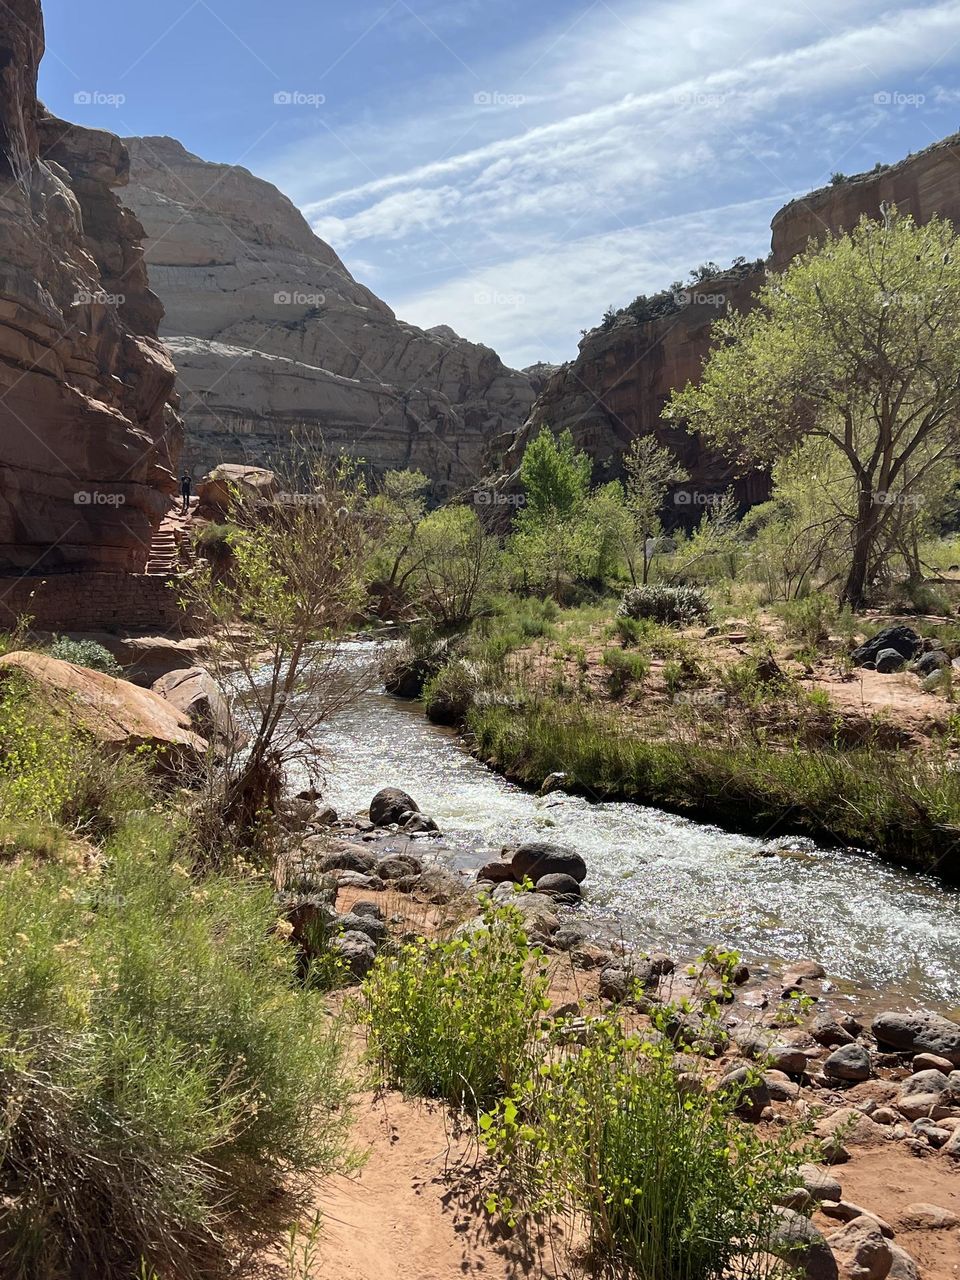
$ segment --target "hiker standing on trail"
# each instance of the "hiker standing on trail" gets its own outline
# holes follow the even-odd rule
[[[187,514],[189,509],[189,503],[191,494],[192,482],[190,472],[184,471],[181,480],[180,489],[182,500],[181,514]]]

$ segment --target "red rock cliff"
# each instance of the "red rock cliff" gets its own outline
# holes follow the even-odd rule
[[[173,493],[183,426],[171,402],[176,371],[157,335],[162,308],[148,286],[140,245],[142,228],[113,192],[128,180],[129,162],[124,145],[113,135],[64,123],[47,114],[36,98],[37,71],[44,47],[40,0],[7,0],[0,9],[0,573],[81,570],[143,571],[152,535]]]
[[[710,347],[711,326],[719,311],[715,304],[693,301],[675,313],[640,323],[622,316],[611,329],[594,329],[582,339],[577,359],[559,369],[544,386],[523,430],[509,443],[504,458],[504,471],[514,471],[529,437],[544,423],[557,430],[569,426],[578,445],[596,459],[596,478],[617,474],[623,452],[635,436],[652,432],[675,451],[691,475],[687,488],[706,494],[720,492],[735,480],[730,466],[696,437],[661,421],[661,412],[672,390],[697,380]],[[780,270],[815,237],[852,228],[862,215],[878,217],[882,202],[893,203],[922,222],[937,213],[960,223],[960,135],[955,135],[899,163],[817,191],[780,209],[772,221],[771,266]],[[764,274],[760,268],[745,276],[720,277],[690,289],[692,298],[723,296],[727,308],[748,309]],[[766,480],[760,474],[736,480],[737,494],[745,504],[766,497]]]

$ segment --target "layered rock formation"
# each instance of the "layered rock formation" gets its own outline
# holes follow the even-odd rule
[[[37,69],[45,47],[39,0],[7,0],[0,30],[0,572],[79,570],[140,571],[145,565],[153,533],[172,494],[182,427],[170,401],[175,378],[173,363],[156,336],[162,308],[150,290],[139,244],[142,228],[113,192],[128,180],[128,156],[120,140],[109,134],[67,124],[47,114],[36,98]]]
[[[476,482],[489,469],[491,441],[522,426],[535,399],[530,380],[505,367],[493,350],[464,340],[443,325],[427,332],[399,321],[387,305],[354,279],[332,249],[315,235],[292,203],[270,184],[237,167],[203,162],[170,138],[129,139],[133,177],[128,198],[147,231],[149,274],[167,309],[163,330],[177,365],[188,433],[187,462],[198,476],[223,460],[276,467],[291,436],[306,428],[320,433],[328,449],[344,449],[379,469],[412,467],[431,476],[437,496],[452,494]]]
[[[768,484],[763,474],[736,478],[732,467],[695,437],[660,419],[671,391],[697,379],[711,345],[711,325],[723,308],[748,309],[765,273],[759,268],[692,285],[681,309],[640,323],[623,314],[611,328],[590,330],[580,344],[578,357],[548,379],[523,430],[511,441],[504,456],[503,471],[514,472],[528,439],[543,424],[570,428],[578,445],[597,461],[597,478],[618,474],[623,453],[636,435],[651,433],[674,450],[690,473],[690,481],[674,494],[676,517],[698,516],[704,501],[732,484],[745,504],[764,498]],[[879,217],[881,203],[896,203],[900,210],[924,222],[936,213],[960,222],[960,135],[955,135],[895,165],[842,181],[785,206],[773,217],[770,267],[780,270],[814,238],[852,228],[863,214]]]

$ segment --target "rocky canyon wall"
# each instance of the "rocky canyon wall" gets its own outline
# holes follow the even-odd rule
[[[689,301],[676,312],[640,323],[622,315],[611,328],[590,330],[580,344],[578,357],[547,380],[522,431],[505,448],[503,471],[514,472],[528,439],[545,423],[557,430],[569,426],[578,445],[595,458],[597,479],[618,474],[621,457],[634,436],[651,433],[674,450],[689,472],[690,480],[674,497],[677,518],[696,514],[697,505],[733,484],[742,503],[764,499],[768,483],[762,474],[736,478],[730,465],[697,438],[660,419],[671,391],[697,379],[711,344],[711,326],[721,308],[748,309],[765,273],[761,267],[747,273],[713,278],[686,291]],[[922,222],[937,213],[960,224],[960,135],[955,135],[895,165],[823,188],[780,209],[772,221],[771,267],[780,270],[814,238],[852,228],[862,215],[878,217],[882,202],[893,203]]]
[[[139,572],[145,566],[153,533],[174,492],[182,426],[172,403],[175,367],[157,336],[162,307],[149,288],[140,243],[143,228],[114,192],[128,181],[129,159],[122,142],[110,134],[65,123],[47,114],[36,97],[37,71],[45,47],[40,0],[5,0],[0,17],[0,572],[43,573],[71,570]]]
[[[536,393],[525,374],[506,368],[493,350],[460,338],[445,325],[426,331],[398,320],[388,306],[353,278],[332,249],[315,235],[294,205],[274,187],[242,168],[204,162],[170,138],[127,139],[132,159],[132,180],[126,196],[149,234],[146,252],[151,281],[165,303],[166,315],[162,331],[175,359],[188,435],[186,461],[197,475],[223,460],[275,466],[294,435],[305,430],[322,437],[326,447],[364,459],[373,469],[418,468],[431,478],[436,497],[450,496],[478,482],[490,469],[494,440],[517,432],[529,414]]]

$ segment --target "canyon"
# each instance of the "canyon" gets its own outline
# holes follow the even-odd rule
[[[430,478],[435,499],[449,498],[480,481],[492,466],[494,441],[518,432],[534,404],[534,385],[525,374],[507,368],[492,349],[464,340],[445,325],[426,331],[400,321],[383,301],[354,279],[332,248],[316,236],[295,206],[278,189],[241,167],[205,162],[168,137],[126,139],[132,161],[127,200],[147,231],[146,262],[166,311],[161,331],[176,363],[188,434],[185,462],[197,476],[223,460],[280,467],[294,437],[311,436],[366,462],[375,473],[398,468],[420,469]]]
[[[171,357],[157,337],[162,305],[150,290],[140,245],[143,229],[114,192],[128,181],[130,160],[120,140],[109,133],[68,124],[47,113],[37,99],[37,69],[45,47],[39,0],[8,0],[0,38],[0,472],[0,572],[41,574],[67,570],[115,573],[143,572],[153,536],[173,492],[183,429],[174,394],[175,371]]]

